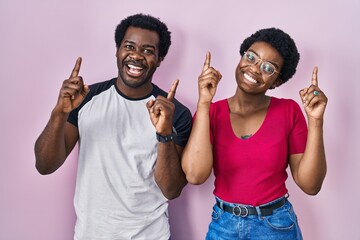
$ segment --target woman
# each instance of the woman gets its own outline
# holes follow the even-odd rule
[[[285,184],[287,178],[286,167],[290,166],[292,176],[297,185],[307,194],[314,195],[319,192],[326,174],[326,162],[323,139],[323,121],[327,98],[318,86],[316,66],[313,71],[311,85],[301,90],[300,94],[307,117],[307,123],[298,104],[290,99],[280,99],[266,95],[268,89],[278,87],[287,81],[295,74],[300,55],[292,38],[280,29],[270,28],[260,30],[245,39],[240,48],[241,58],[235,72],[237,87],[234,96],[212,103],[221,76],[220,72],[210,66],[210,53],[207,54],[204,66],[198,82],[199,96],[192,132],[182,158],[182,167],[190,184],[203,184],[214,169],[215,181],[214,195],[216,199],[206,239],[303,239],[291,204],[288,200],[288,191]]]

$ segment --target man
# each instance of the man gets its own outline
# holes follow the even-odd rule
[[[171,42],[170,33],[166,25],[159,20],[149,15],[137,14],[126,18],[117,26],[115,33],[116,54],[118,69],[118,77],[88,86],[79,75],[82,58],[78,58],[69,79],[64,81],[56,105],[51,114],[49,122],[35,143],[36,167],[41,174],[49,174],[57,170],[63,163],[78,141],[79,143],[79,155],[77,181],[74,202],[77,217],[74,240],[85,239],[170,239],[170,234],[167,211],[167,200],[178,197],[187,182],[181,169],[180,158],[191,130],[192,118],[190,111],[174,98],[178,82],[176,80],[168,94],[152,83],[153,74],[160,65],[167,53]]]

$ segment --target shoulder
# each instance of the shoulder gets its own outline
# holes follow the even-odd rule
[[[287,108],[296,108],[300,109],[300,107],[298,103],[295,100],[291,99],[281,98],[271,97],[271,105],[274,106],[282,107]]]
[[[223,106],[228,104],[228,99],[226,98],[224,99],[223,99],[210,103],[214,106]]]
[[[278,98],[272,97],[271,100],[271,104],[269,108],[269,112],[273,115],[271,116],[276,116],[277,118],[282,117],[285,119],[290,119],[294,120],[299,119],[304,119],[304,115],[300,106],[296,101],[292,99]]]
[[[116,81],[116,77],[112,79],[96,83],[89,85],[90,92],[89,90],[89,92],[86,96],[82,103],[76,108],[71,111],[69,116],[68,121],[77,127],[78,114],[81,109],[95,97],[93,96],[97,96],[103,92],[107,90],[112,86],[113,86]]]
[[[155,97],[160,96],[158,95],[165,97],[167,97],[167,93],[162,89],[156,85],[155,84],[151,84],[153,85],[153,89],[151,94]]]
[[[224,99],[216,101],[212,103],[211,102],[210,109],[210,113],[212,114],[216,112],[226,110],[227,112],[228,108],[228,99]]]
[[[116,78],[100,82],[95,83],[90,85],[89,86],[90,91],[89,92],[86,96],[84,100],[80,105],[79,108],[81,108],[89,102],[93,101],[91,100],[96,96],[98,96],[103,93],[110,89],[111,87],[115,85],[116,81]]]
[[[108,80],[100,82],[99,82],[89,85],[90,92],[88,93],[91,95],[96,95],[108,89],[116,83],[116,78],[115,78]]]

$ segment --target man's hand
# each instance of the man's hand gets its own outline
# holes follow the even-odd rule
[[[172,125],[175,106],[172,101],[175,97],[176,90],[179,82],[179,80],[175,80],[166,98],[162,96],[158,96],[155,100],[150,100],[146,105],[150,115],[150,118],[157,132],[162,135],[168,135],[172,133]]]
[[[80,105],[89,91],[89,86],[85,85],[82,78],[79,74],[80,69],[82,60],[80,56],[76,62],[69,79],[64,80],[60,91],[56,108],[61,112],[68,113]]]

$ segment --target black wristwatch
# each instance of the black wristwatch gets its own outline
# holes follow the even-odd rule
[[[159,142],[164,143],[169,142],[174,140],[176,136],[176,134],[174,131],[172,134],[163,136],[164,135],[162,135],[157,132],[156,133],[156,137]]]

